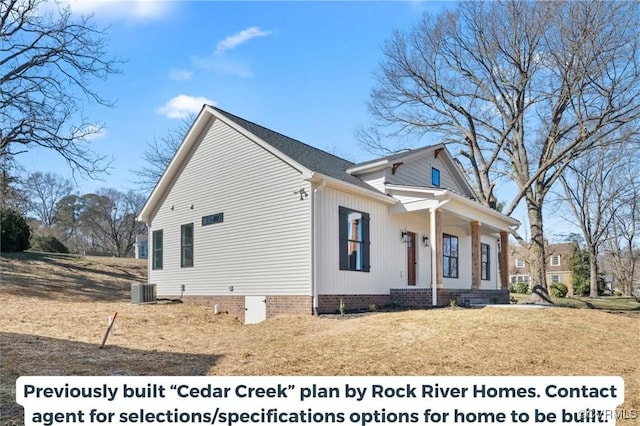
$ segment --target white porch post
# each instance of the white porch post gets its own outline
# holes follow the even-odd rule
[[[432,306],[437,306],[437,287],[438,271],[437,264],[438,260],[437,256],[437,252],[436,217],[436,207],[430,209],[430,217],[429,226],[431,246],[431,278],[432,300]]]

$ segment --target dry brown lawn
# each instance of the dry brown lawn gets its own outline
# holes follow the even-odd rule
[[[0,421],[4,424],[22,424],[22,408],[15,403],[15,379],[22,375],[482,375],[621,375],[625,380],[625,410],[640,409],[640,316],[614,314],[596,310],[558,308],[538,309],[485,308],[481,309],[454,308],[340,316],[281,317],[250,326],[244,325],[226,315],[216,315],[203,306],[183,304],[133,305],[128,302],[130,283],[144,280],[145,264],[139,261],[54,255],[32,255],[25,258],[2,258],[0,334]],[[108,316],[118,311],[115,334],[109,339],[106,350],[99,350]],[[640,423],[637,419],[624,421],[619,424]]]

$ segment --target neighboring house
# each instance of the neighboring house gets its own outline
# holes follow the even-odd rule
[[[135,246],[135,259],[148,259],[148,233],[146,228],[144,231],[136,235]]]
[[[558,281],[568,287],[568,295],[573,295],[573,286],[572,275],[569,264],[573,251],[573,246],[569,243],[547,244],[546,278],[548,285]],[[532,286],[529,265],[527,261],[529,257],[527,248],[520,246],[513,246],[510,253],[509,268],[509,279],[512,285],[522,282],[525,282]]]
[[[357,165],[211,106],[204,106],[137,218],[148,225],[150,238],[149,283],[156,283],[158,295],[209,304],[251,323],[281,314],[337,313],[342,301],[347,309],[366,309],[372,305],[428,306],[448,304],[453,297],[460,302],[508,302],[508,234],[519,222],[475,201],[473,191],[443,144],[417,149]]]

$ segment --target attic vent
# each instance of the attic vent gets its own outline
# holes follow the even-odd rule
[[[131,303],[135,304],[156,303],[156,284],[151,284],[133,283],[131,286]]]

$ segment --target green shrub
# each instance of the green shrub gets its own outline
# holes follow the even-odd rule
[[[1,234],[0,249],[5,252],[20,252],[29,249],[30,230],[24,218],[14,210],[3,208],[0,211],[0,232]]]
[[[522,294],[528,294],[529,290],[529,283],[525,282],[517,282],[510,287],[510,291],[513,293]]]
[[[568,292],[568,288],[562,283],[558,282],[555,282],[551,284],[549,289],[550,291],[551,296],[559,298],[565,298]]]
[[[577,296],[585,296],[589,294],[590,292],[590,283],[588,279],[577,279],[579,280],[574,280],[573,285],[573,294]]]
[[[69,253],[68,249],[60,240],[53,236],[33,236],[31,239],[31,249],[35,251],[39,251],[53,253]]]

